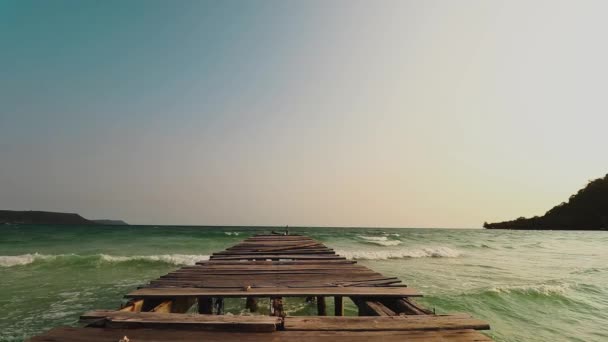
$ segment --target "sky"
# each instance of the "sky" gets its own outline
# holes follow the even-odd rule
[[[542,214],[594,179],[608,174],[607,139],[608,26],[606,1],[431,1],[229,1],[52,1],[0,0],[0,209],[76,212],[87,218],[122,219],[133,224],[341,226],[477,228],[488,222]]]

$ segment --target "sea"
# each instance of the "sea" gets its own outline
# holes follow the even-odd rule
[[[322,228],[290,228],[290,232],[308,235],[335,249],[337,253],[389,276],[399,277],[403,282],[423,293],[424,297],[419,302],[437,313],[469,313],[490,323],[492,329],[486,333],[497,341],[608,341],[608,231],[521,231],[466,229]],[[0,341],[21,341],[60,325],[78,326],[78,315],[92,309],[116,309],[122,304],[124,294],[149,281],[184,265],[191,265],[250,236],[282,228],[262,227],[104,226],[2,225],[0,229]],[[314,314],[315,308],[300,298],[286,300],[286,312],[291,315]],[[227,314],[245,314],[238,299],[230,299],[225,304]],[[356,307],[347,300],[345,309],[346,315],[356,315]],[[262,314],[267,305],[262,301],[260,305]]]

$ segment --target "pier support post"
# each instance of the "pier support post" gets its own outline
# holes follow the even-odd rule
[[[198,297],[198,310],[199,314],[212,314],[213,304],[213,298],[211,297]]]
[[[215,300],[214,306],[215,306],[217,316],[218,315],[223,315],[224,313],[224,298],[222,297],[216,297]]]
[[[317,296],[317,307],[318,315],[321,316],[327,316],[326,307],[325,297],[321,296]]]
[[[247,297],[246,300],[246,309],[249,309],[251,313],[252,312],[256,312],[258,309],[257,297]]]
[[[271,303],[271,309],[270,307],[271,316],[281,317],[285,317],[285,314],[283,308],[283,301],[282,297],[271,297],[270,301]]]
[[[335,296],[334,299],[334,315],[337,316],[343,316],[344,314],[343,301],[343,297],[341,296]]]

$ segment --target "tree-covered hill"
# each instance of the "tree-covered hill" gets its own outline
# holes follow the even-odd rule
[[[496,223],[484,223],[484,228],[491,229],[527,229],[550,230],[599,230],[608,229],[608,174],[605,177],[590,181],[585,188],[580,190],[569,198],[568,202],[564,202],[554,207],[540,217],[536,216],[531,218],[527,218],[521,217],[515,220]]]

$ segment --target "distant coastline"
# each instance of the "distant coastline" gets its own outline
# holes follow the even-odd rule
[[[75,213],[66,213],[42,211],[24,211],[0,210],[0,224],[40,224],[63,225],[127,225],[126,222],[119,220],[89,220]]]
[[[604,177],[590,181],[587,186],[580,190],[569,198],[568,202],[564,202],[554,207],[548,211],[542,216],[537,216],[530,218],[521,217],[514,220],[495,223],[484,223],[483,227],[487,229],[505,229],[528,230],[608,230],[608,174]]]

